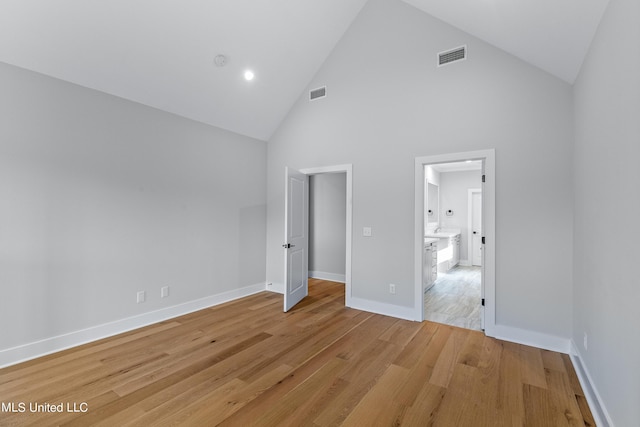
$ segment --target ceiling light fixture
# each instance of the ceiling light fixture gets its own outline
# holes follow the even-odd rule
[[[246,70],[244,73],[244,78],[248,81],[249,81],[253,80],[255,76],[253,72],[250,70]]]

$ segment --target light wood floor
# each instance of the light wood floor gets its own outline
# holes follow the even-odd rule
[[[595,425],[568,356],[484,337],[483,333],[429,322],[417,323],[345,308],[343,285],[313,279],[308,297],[289,313],[282,313],[282,296],[266,292],[59,353],[0,370],[0,400],[3,404],[24,402],[28,407],[25,413],[0,413],[0,425],[127,426],[162,426],[166,425],[223,426],[326,426],[333,425],[366,426],[542,426]],[[28,404],[38,403],[87,405],[85,413],[29,413]]]
[[[481,300],[481,267],[457,266],[445,273],[439,273],[437,281],[424,295],[425,309],[425,319],[436,322],[476,330],[481,330],[480,314]]]

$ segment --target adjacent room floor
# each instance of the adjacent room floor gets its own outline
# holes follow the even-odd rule
[[[445,273],[438,273],[438,278],[433,287],[426,292],[424,297],[425,303],[425,320],[451,325],[474,330],[481,330],[480,316],[481,296],[481,267],[469,266],[457,266]]]

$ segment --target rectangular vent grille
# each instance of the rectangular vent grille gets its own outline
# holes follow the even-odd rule
[[[310,91],[310,98],[309,96],[310,101],[312,101],[321,98],[326,97],[326,86],[323,86],[323,87],[315,89]]]
[[[466,49],[466,45],[447,51],[438,53],[438,66],[442,66],[453,62],[466,59],[467,55]]]

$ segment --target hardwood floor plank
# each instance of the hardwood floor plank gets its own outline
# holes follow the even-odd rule
[[[344,307],[344,286],[331,282],[310,280],[310,296],[290,312],[282,313],[282,295],[261,293],[0,370],[0,402],[88,403],[87,413],[1,413],[0,426],[84,426],[88,425],[149,426],[179,425],[190,426],[276,426],[402,425],[406,426],[455,425],[492,426],[554,425],[595,425],[569,356],[489,338],[479,332],[431,322],[417,323],[364,312]]]
[[[443,387],[447,387],[454,370],[457,359],[460,352],[470,331],[463,330],[458,328],[453,328],[452,332],[448,339],[437,360],[435,365],[429,383]]]
[[[559,372],[566,373],[566,369],[561,354],[554,352],[546,350],[540,350],[542,358],[543,366],[546,369],[553,370]]]
[[[399,345],[403,347],[409,342],[411,341],[421,328],[421,324],[416,322],[411,323],[397,319],[396,322],[380,335],[380,339]]]
[[[527,362],[526,363],[521,364],[521,374],[523,383],[533,385],[542,388],[547,388],[544,365],[541,354],[541,350],[533,347],[521,345],[519,347],[520,357]]]
[[[596,424],[590,409],[588,405],[587,399],[583,396],[579,395],[575,395],[583,420],[585,427],[595,427]]]
[[[525,416],[524,396],[520,353],[518,344],[506,342],[500,342],[500,346],[503,350],[499,352],[500,357],[498,373],[498,388],[496,392],[496,403],[499,419],[497,425],[514,426],[520,426],[524,424]]]
[[[345,420],[343,426],[365,426],[388,425],[398,425],[393,421],[400,418],[405,408],[397,402],[394,398],[400,391],[407,380],[410,373],[408,369],[395,365],[390,365],[379,380],[376,387],[372,388],[362,399]]]
[[[391,343],[375,338],[367,345],[361,345],[359,351],[346,358],[348,362],[343,371],[339,374],[340,378],[349,384],[348,392],[341,393],[335,397],[333,403],[322,411],[314,421],[318,425],[340,425],[367,392],[373,388],[389,366],[389,361],[399,352],[401,348]],[[337,357],[343,358],[342,352],[338,352]]]
[[[495,414],[488,416],[486,411],[493,411],[493,405],[485,401],[486,395],[482,393],[478,393],[478,388],[477,384],[479,373],[476,367],[463,364],[455,364],[449,382],[451,387],[447,387],[447,391],[443,398],[441,406],[435,419],[435,424],[449,426],[480,425],[486,425],[486,419],[495,419]]]
[[[399,366],[407,368],[414,366],[424,353],[426,349],[432,349],[432,353],[440,354],[453,329],[450,327],[430,322],[424,322],[422,327],[405,346],[393,363]],[[432,344],[431,342],[437,334],[438,341]],[[432,365],[435,366],[435,359]]]
[[[458,355],[457,362],[467,365],[477,367],[480,359],[483,345],[485,338],[484,334],[474,331],[468,333],[462,349]]]
[[[559,354],[563,362],[571,388],[571,390],[575,397],[580,409],[585,426],[595,426],[595,422],[587,401],[572,363],[569,355],[565,354]]]
[[[230,357],[244,349],[249,347],[255,343],[267,338],[271,335],[263,333],[247,339],[228,349],[221,352],[200,360],[168,375],[156,378],[152,381],[147,382],[144,386],[124,395],[120,398],[94,411],[83,414],[78,417],[72,422],[64,424],[68,426],[77,426],[90,425],[102,419],[110,417],[116,413],[125,409],[160,391],[213,365],[225,359]]]
[[[337,391],[345,387],[346,383],[340,379],[336,379],[337,374],[342,370],[347,362],[339,358],[333,358],[306,380],[290,391],[280,400],[267,411],[261,415],[259,420],[256,420],[256,425],[267,426],[281,426],[285,424],[294,425],[302,425],[316,417],[319,410]]]

